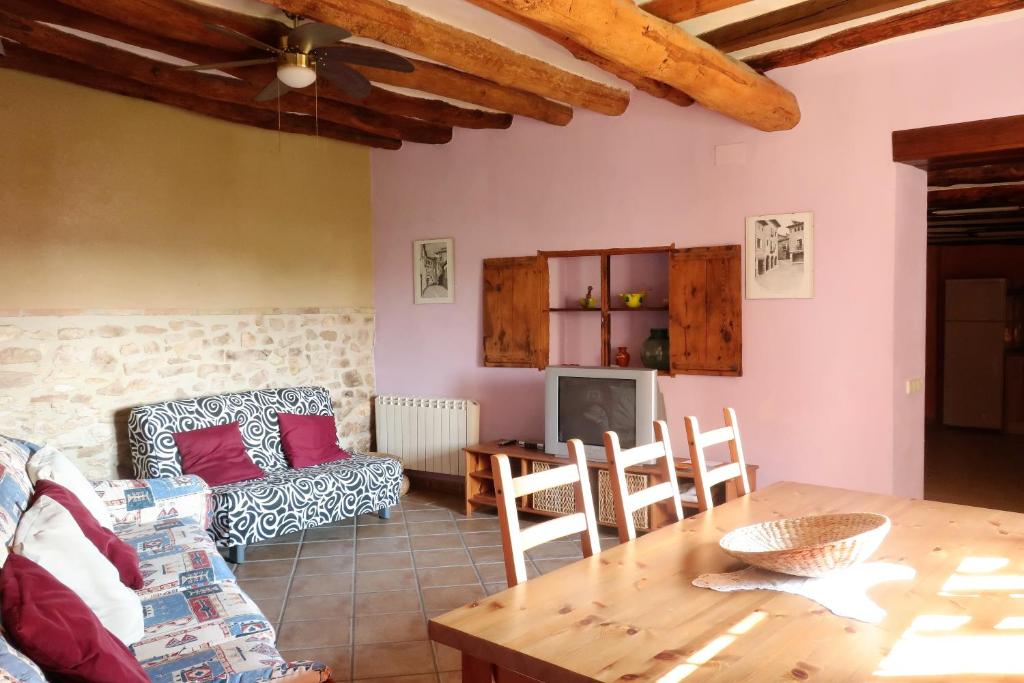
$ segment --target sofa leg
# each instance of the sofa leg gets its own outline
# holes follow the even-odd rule
[[[233,546],[228,549],[228,560],[233,563],[238,564],[244,563],[245,545],[240,545],[236,546]]]
[[[380,509],[378,513],[379,518],[386,520],[391,518],[391,512],[389,508],[385,507]]]

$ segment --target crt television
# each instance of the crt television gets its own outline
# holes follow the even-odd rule
[[[657,414],[657,370],[599,367],[551,366],[546,369],[545,412],[545,450],[550,453],[568,455],[568,440],[576,438],[585,443],[587,458],[605,460],[603,437],[604,431],[616,431],[623,449],[654,442],[653,423]]]

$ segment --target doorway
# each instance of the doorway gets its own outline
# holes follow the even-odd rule
[[[925,499],[1024,512],[1024,115],[893,133],[894,158],[928,171],[928,228],[925,403],[924,493]]]

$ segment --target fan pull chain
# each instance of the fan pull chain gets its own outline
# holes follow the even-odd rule
[[[317,70],[317,62],[314,60],[313,67],[315,77],[314,84],[314,111],[315,133],[315,144],[318,144],[319,138],[318,98],[318,82],[319,78]]]
[[[278,140],[279,154],[282,150],[281,112],[281,99],[283,95],[281,91],[281,83],[279,79],[277,82],[278,97],[276,99],[278,134]]]

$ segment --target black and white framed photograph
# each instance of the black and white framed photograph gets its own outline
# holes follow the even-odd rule
[[[746,299],[793,298],[814,298],[813,214],[808,211],[803,213],[775,214],[747,217],[746,222]]]
[[[414,304],[443,303],[454,303],[453,238],[435,238],[414,241],[413,246],[414,278]]]

